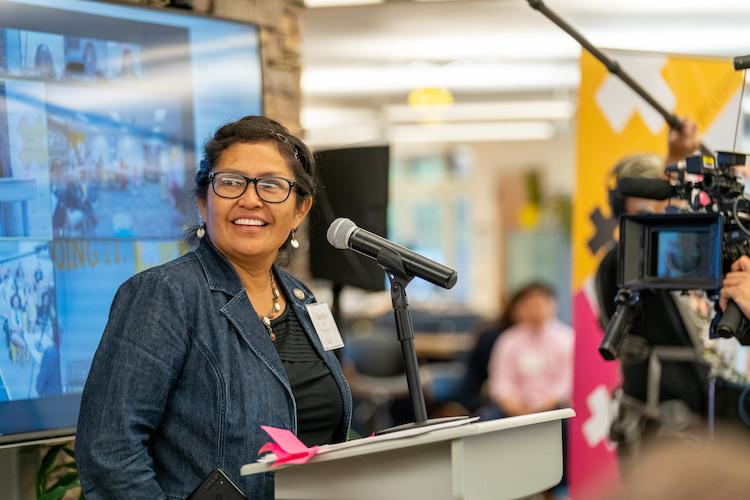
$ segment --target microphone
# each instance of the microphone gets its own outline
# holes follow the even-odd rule
[[[674,196],[675,192],[674,188],[666,180],[647,178],[623,177],[618,180],[617,185],[617,194],[621,196],[642,198],[654,200],[665,200]]]
[[[447,267],[373,233],[357,227],[355,223],[346,218],[338,218],[331,223],[327,232],[327,238],[330,244],[338,249],[351,249],[361,254],[377,261],[381,250],[388,250],[398,255],[402,261],[404,269],[409,275],[421,278],[438,286],[448,289],[452,288],[457,280],[457,272]]]

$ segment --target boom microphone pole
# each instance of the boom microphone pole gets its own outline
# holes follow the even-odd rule
[[[658,102],[626,72],[625,72],[617,62],[608,57],[578,32],[564,20],[546,6],[542,0],[527,0],[530,6],[541,13],[573,38],[585,49],[601,62],[611,74],[615,75],[657,111],[664,119],[671,129],[679,131],[683,129],[683,122],[675,115],[667,110]],[[709,147],[701,142],[700,147],[703,155],[715,156]]]

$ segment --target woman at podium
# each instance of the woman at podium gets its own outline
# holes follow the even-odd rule
[[[82,487],[87,498],[184,498],[215,468],[221,468],[252,499],[273,498],[273,477],[265,474],[240,477],[240,466],[256,460],[259,447],[269,440],[260,425],[292,429],[308,446],[345,440],[351,420],[351,395],[334,352],[324,349],[306,307],[316,301],[308,288],[278,266],[298,244],[295,233],[312,206],[317,180],[314,158],[307,147],[278,123],[264,117],[249,116],[221,127],[205,145],[202,159],[196,178],[195,192],[203,221],[193,234],[198,246],[178,259],[135,275],[119,287],[83,393],[76,445]]]

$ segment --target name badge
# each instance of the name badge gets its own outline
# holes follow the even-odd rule
[[[344,346],[342,338],[329,307],[326,303],[314,303],[306,305],[307,310],[311,319],[313,325],[324,349],[327,351],[340,348]]]

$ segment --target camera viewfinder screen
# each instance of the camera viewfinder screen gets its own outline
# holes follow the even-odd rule
[[[706,231],[683,231],[665,230],[657,232],[657,254],[656,277],[664,279],[671,278],[704,277],[712,275],[711,257],[711,234]]]

